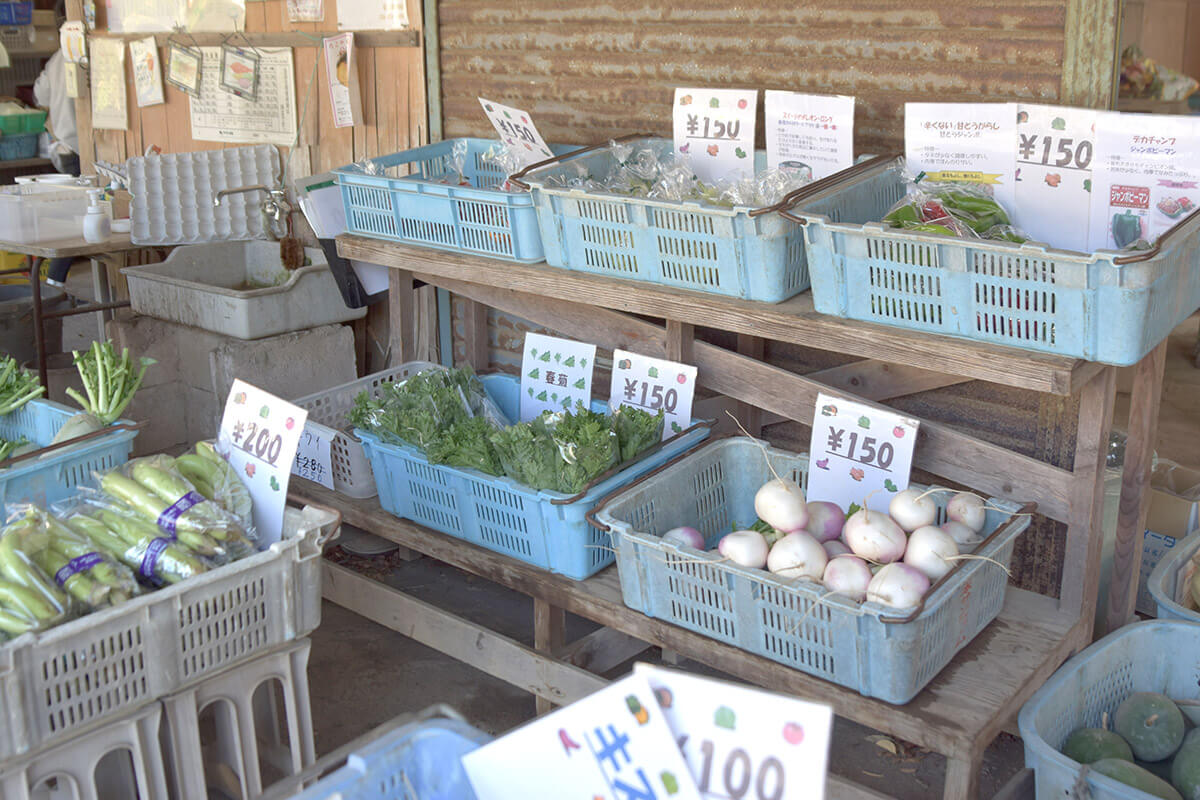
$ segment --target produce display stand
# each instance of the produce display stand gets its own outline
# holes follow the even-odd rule
[[[1043,355],[817,315],[809,293],[772,305],[482,258],[415,248],[353,236],[338,239],[341,256],[390,267],[392,353],[400,362],[414,359],[416,341],[414,280],[444,288],[468,300],[465,329],[468,358],[477,369],[487,364],[486,305],[604,348],[622,347],[697,365],[702,386],[764,412],[807,423],[822,389],[871,402],[975,379],[1062,396],[1077,402],[1077,434],[1072,469],[1055,467],[939,423],[923,422],[914,466],[986,493],[1037,503],[1039,512],[1068,526],[1057,599],[1009,587],[1002,615],[965,648],[925,690],[905,706],[889,705],[633,611],[623,604],[616,570],[608,569],[583,582],[570,581],[383,513],[375,499],[349,499],[306,482],[297,484],[304,497],[339,509],[348,523],[534,598],[535,645],[533,649],[331,563],[324,564],[326,598],[536,694],[540,709],[574,700],[604,685],[600,673],[654,644],[766,688],[829,703],[837,714],[947,756],[945,798],[976,797],[982,753],[1023,704],[1064,660],[1090,642],[1099,578],[1104,466],[1115,390],[1115,368],[1058,356]],[[1111,619],[1116,626],[1128,619],[1133,595],[1117,588],[1137,573],[1144,508],[1141,500],[1156,423],[1164,350],[1161,345],[1137,365],[1121,502]],[[804,377],[762,362],[764,338],[867,359]],[[738,334],[738,353],[693,339],[696,324]],[[564,611],[604,626],[578,642],[563,642]],[[831,775],[831,797],[878,797],[859,785]],[[739,414],[755,433],[762,415]],[[633,317],[633,313],[666,320],[665,327]]]

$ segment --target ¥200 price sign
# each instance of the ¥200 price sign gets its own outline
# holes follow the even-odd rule
[[[865,502],[871,510],[886,511],[893,495],[908,486],[919,422],[898,414],[822,393],[818,397],[817,409],[813,420],[807,495],[809,499],[837,503],[845,512],[851,505],[862,506]]]
[[[614,350],[609,406],[614,409],[622,405],[640,408],[647,411],[664,413],[663,439],[667,439],[690,427],[697,372],[696,367],[644,356],[624,350]]]

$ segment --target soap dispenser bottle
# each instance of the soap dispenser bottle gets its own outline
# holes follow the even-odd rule
[[[83,224],[84,239],[89,242],[97,243],[107,241],[111,234],[111,221],[109,216],[100,204],[100,200],[103,193],[101,189],[88,189],[89,199],[89,206]]]

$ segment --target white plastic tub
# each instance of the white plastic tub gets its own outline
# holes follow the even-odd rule
[[[137,313],[200,328],[236,338],[250,340],[356,319],[365,315],[367,308],[347,309],[320,248],[304,248],[308,265],[287,274],[280,263],[278,242],[256,240],[178,247],[163,263],[122,269],[127,277],[132,308]]]
[[[83,218],[87,212],[89,199],[85,188],[81,187],[34,183],[0,187],[0,240],[26,244],[31,244],[83,238]]]

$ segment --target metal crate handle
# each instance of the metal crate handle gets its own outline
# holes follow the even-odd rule
[[[557,163],[608,147],[611,142],[619,143],[642,138],[652,138],[650,134],[629,134],[599,143],[531,164],[509,177],[510,182],[528,192],[532,187],[519,179],[531,171],[553,164]]]
[[[815,181],[788,194],[771,210],[775,210],[785,219],[804,226],[807,220],[794,214],[790,210],[798,203],[848,180],[868,172],[875,171],[900,158],[898,154],[880,155]]]

